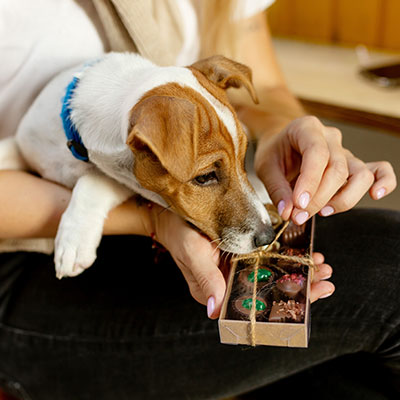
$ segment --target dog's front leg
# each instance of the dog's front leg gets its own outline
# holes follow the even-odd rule
[[[107,215],[110,210],[123,202],[132,195],[132,191],[119,183],[96,170],[88,173],[79,178],[73,190],[72,196],[69,204],[61,219],[55,242],[55,252],[54,257],[56,272],[56,277],[61,278],[67,276],[76,276],[92,265],[96,258],[96,251],[102,236],[104,221]]]

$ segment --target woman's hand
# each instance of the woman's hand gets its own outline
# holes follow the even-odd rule
[[[324,263],[324,257],[321,253],[315,252],[313,255],[313,260],[317,267],[312,280],[311,287],[310,299],[311,303],[319,299],[329,297],[333,293],[335,289],[334,285],[330,282],[325,280],[328,279],[332,276],[332,269],[330,265]]]
[[[296,224],[303,224],[308,218],[317,213],[323,216],[330,215],[348,210],[355,206],[367,191],[373,199],[379,199],[393,191],[396,186],[396,179],[392,166],[386,161],[366,163],[355,157],[350,151],[343,148],[341,132],[336,128],[324,126],[315,116],[304,116],[293,121],[278,134],[270,138],[261,138],[255,156],[255,169],[266,188],[283,219],[287,220],[291,217]]]
[[[156,239],[159,242],[168,250],[182,273],[189,287],[190,292],[193,298],[200,303],[207,306],[207,312],[209,317],[213,319],[218,318],[225,291],[226,286],[224,277],[221,271],[218,267],[219,263],[219,251],[216,245],[212,243],[206,238],[189,226],[182,218],[170,211],[159,206],[154,205],[151,211],[154,231]]]
[[[177,215],[154,204],[152,211],[153,228],[157,239],[170,253],[181,271],[189,287],[190,292],[193,298],[200,303],[207,306],[208,316],[212,319],[218,318],[221,308],[226,288],[225,278],[219,268],[220,256],[219,251],[215,245],[188,225]],[[318,271],[315,273],[310,296],[312,302],[319,298],[326,297],[333,293],[334,287],[332,283],[323,281],[332,275],[332,269],[328,264],[324,264],[324,256],[320,253],[314,253],[314,262],[318,265]]]

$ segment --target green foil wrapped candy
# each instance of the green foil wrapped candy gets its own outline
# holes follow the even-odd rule
[[[257,275],[257,281],[260,282],[264,282],[269,280],[272,274],[272,273],[269,269],[263,268],[259,268]],[[249,282],[254,282],[254,278],[255,274],[253,270],[248,276],[248,278],[247,278]]]
[[[266,307],[265,303],[257,299],[256,300],[256,311],[263,311],[267,308]],[[252,298],[248,298],[242,301],[242,306],[247,309],[251,309],[252,307]]]

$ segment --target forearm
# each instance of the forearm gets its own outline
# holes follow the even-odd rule
[[[60,219],[68,204],[72,194],[69,189],[24,172],[18,171],[0,171],[0,238],[23,238],[46,237],[55,237]],[[149,235],[151,228],[150,216],[147,207],[138,205],[136,201],[128,201],[111,211],[106,219],[104,227],[104,235],[128,234]]]
[[[251,67],[252,71],[253,83],[259,99],[259,104],[255,105],[243,90],[239,91],[232,89],[229,93],[230,100],[237,111],[240,119],[249,129],[254,139],[258,139],[262,136],[267,137],[279,132],[292,120],[306,114],[300,103],[288,89],[275,54],[265,14],[262,13],[237,24],[237,35],[235,54],[235,59]]]

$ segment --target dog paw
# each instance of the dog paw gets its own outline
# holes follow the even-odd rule
[[[86,250],[82,251],[79,247],[69,245],[65,246],[56,246],[54,260],[55,264],[56,276],[59,280],[64,277],[73,277],[78,275],[91,266],[94,262],[96,258],[96,252],[89,252]]]
[[[96,251],[102,235],[93,235],[93,231],[89,234],[85,234],[74,231],[72,232],[68,229],[59,229],[55,243],[54,260],[56,273],[56,277],[60,279],[64,277],[73,277],[78,275],[91,266],[96,261]]]

